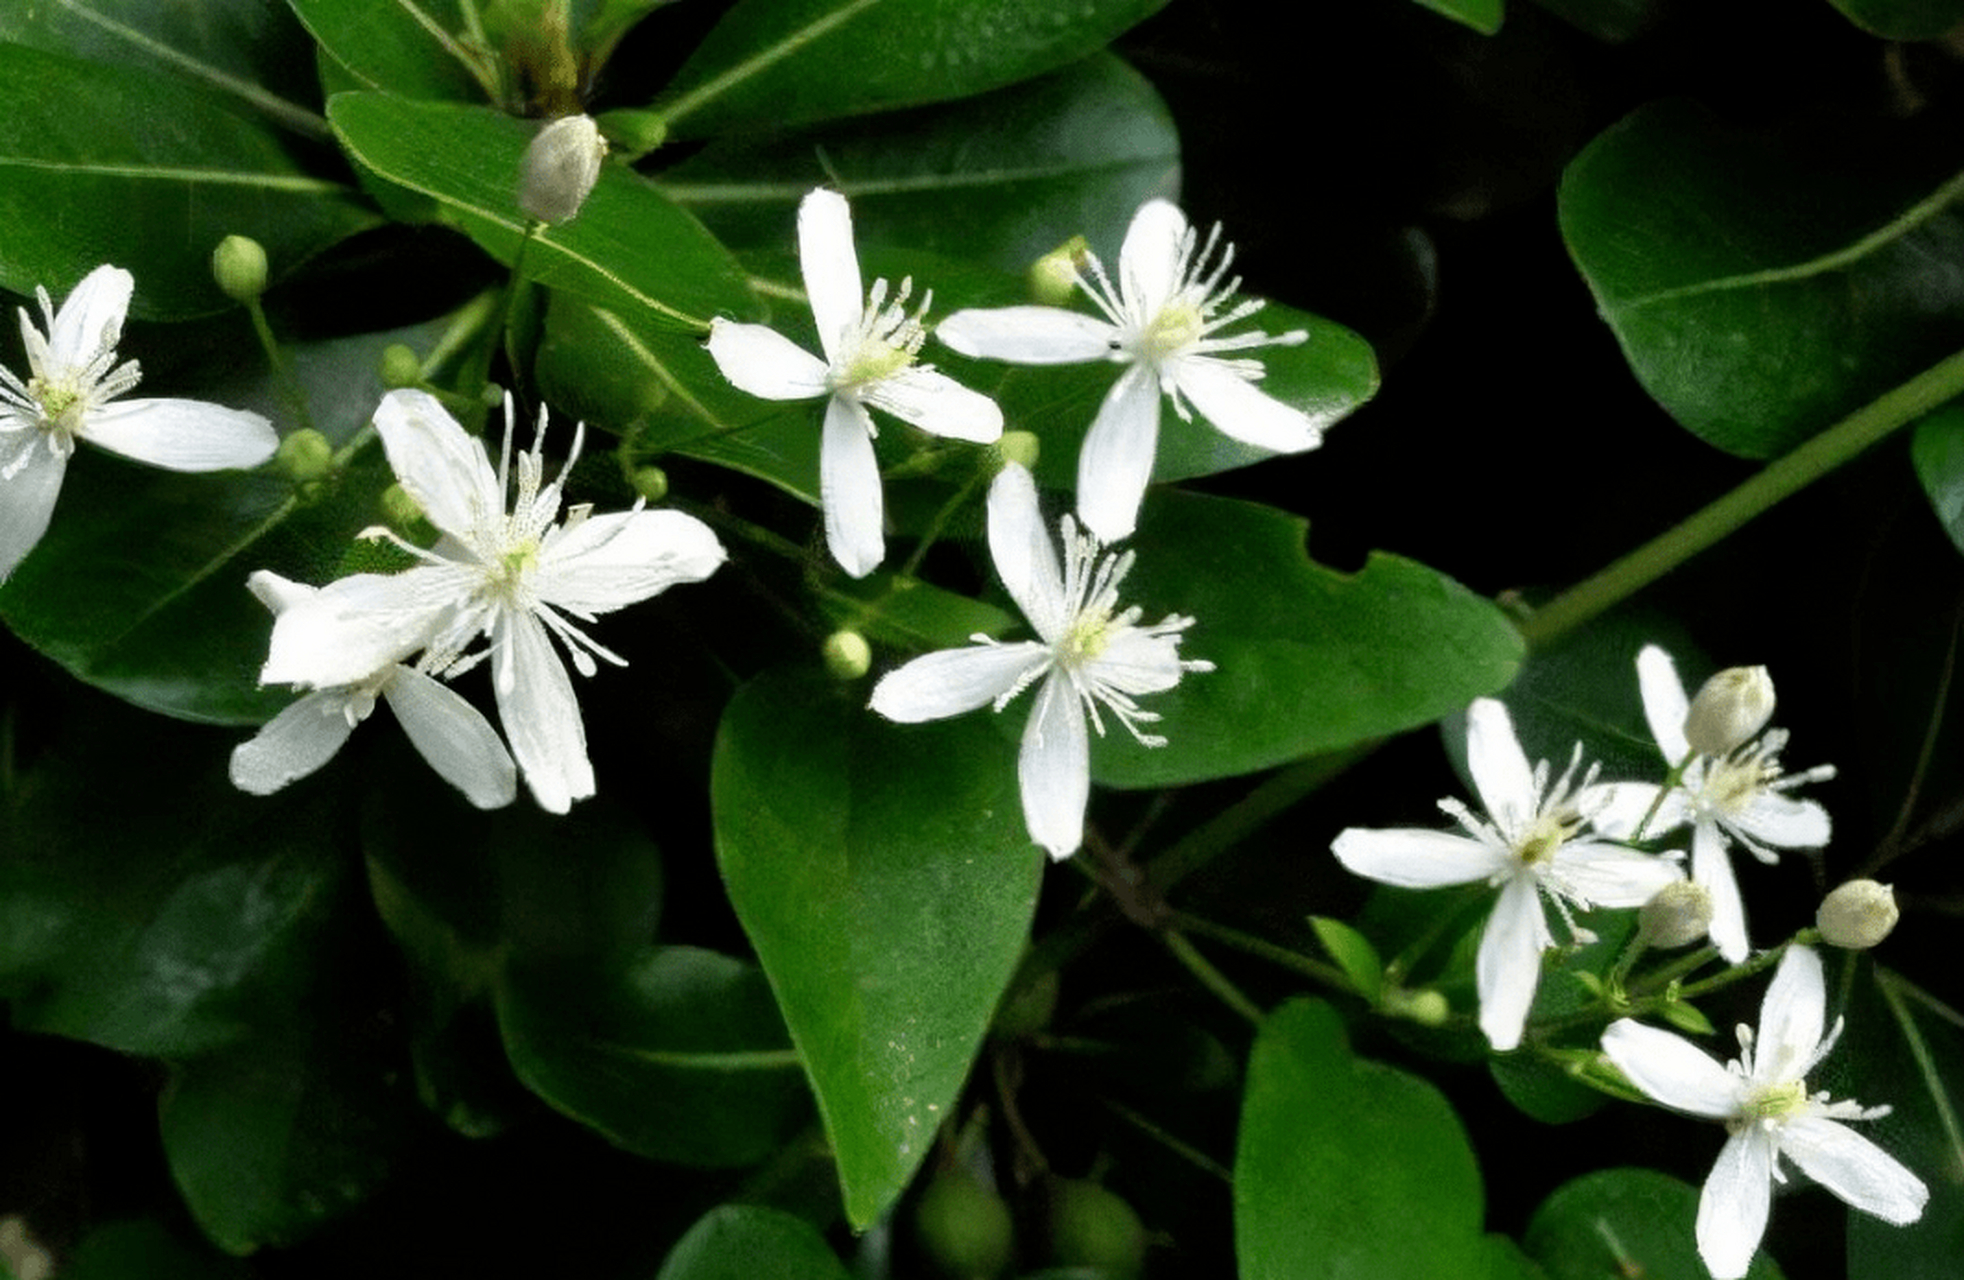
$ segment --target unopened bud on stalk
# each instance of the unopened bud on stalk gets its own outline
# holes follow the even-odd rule
[[[1052,306],[1062,306],[1069,302],[1076,291],[1080,272],[1089,258],[1089,244],[1083,235],[1077,235],[1039,259],[1029,268],[1028,279],[1031,293],[1039,303]]]
[[[423,380],[422,362],[413,349],[403,344],[391,344],[385,348],[381,356],[380,373],[383,384],[388,389],[400,389],[420,386]]]
[[[1036,434],[1026,431],[1016,430],[1004,432],[995,444],[997,455],[1006,463],[1014,463],[1028,469],[1033,469],[1040,454],[1040,443]]]
[[[631,481],[637,495],[649,502],[658,502],[665,498],[669,490],[668,477],[662,468],[652,465],[644,465],[634,470]]]
[[[212,275],[220,290],[234,302],[244,303],[257,299],[265,290],[268,271],[267,258],[263,248],[256,240],[236,234],[226,236],[212,252]]]
[[[1646,946],[1667,949],[1688,945],[1706,935],[1713,916],[1712,896],[1705,887],[1689,880],[1679,880],[1666,885],[1644,903],[1639,912],[1639,936]]]
[[[551,224],[573,219],[595,185],[608,148],[592,118],[583,114],[561,117],[544,124],[528,148],[522,163],[517,203],[527,216]]]
[[[397,482],[387,487],[381,495],[379,504],[385,520],[389,527],[413,541],[413,534],[428,525],[422,506]]]
[[[860,633],[850,630],[841,630],[828,635],[822,647],[823,658],[830,675],[842,681],[859,680],[869,671],[871,662],[870,645]]]
[[[1817,925],[1823,940],[1831,945],[1847,949],[1867,949],[1880,943],[1893,929],[1899,918],[1892,887],[1867,879],[1856,879],[1840,885],[1825,897],[1817,912]]]
[[[289,433],[279,444],[274,460],[277,469],[297,485],[318,480],[326,476],[332,465],[333,447],[321,432],[312,428],[302,428]]]
[[[1443,1025],[1451,1014],[1450,1005],[1442,993],[1430,989],[1408,990],[1394,988],[1385,990],[1383,1002],[1384,1011],[1391,1015],[1405,1018],[1423,1026],[1434,1027]]]
[[[1775,706],[1774,686],[1765,666],[1727,668],[1708,679],[1690,704],[1683,731],[1690,748],[1708,756],[1723,756],[1753,738],[1768,723]]]

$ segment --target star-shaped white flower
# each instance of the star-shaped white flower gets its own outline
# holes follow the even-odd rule
[[[877,432],[867,408],[877,408],[932,434],[980,443],[994,442],[1002,433],[1002,415],[995,402],[916,361],[927,332],[921,323],[932,294],[912,317],[904,309],[913,284],[907,278],[890,304],[885,279],[876,280],[869,296],[863,289],[847,199],[835,192],[818,188],[805,196],[797,213],[801,270],[824,357],[822,361],[766,326],[713,319],[707,348],[725,377],[743,392],[775,401],[827,399],[820,453],[820,492],[828,547],[836,561],[854,578],[869,574],[883,559],[883,495],[872,441]]]
[[[1427,888],[1483,881],[1501,890],[1478,947],[1476,967],[1480,1025],[1496,1051],[1517,1048],[1537,989],[1543,952],[1555,944],[1540,901],[1545,893],[1580,943],[1593,939],[1570,918],[1569,907],[1637,908],[1682,874],[1673,861],[1616,845],[1589,832],[1590,815],[1577,805],[1593,779],[1594,768],[1574,787],[1580,745],[1565,772],[1551,783],[1546,761],[1530,767],[1502,702],[1480,698],[1467,710],[1467,763],[1487,816],[1483,821],[1455,799],[1440,800],[1440,807],[1459,822],[1466,834],[1422,829],[1345,829],[1332,844],[1333,852],[1350,871],[1381,882],[1408,888]]]
[[[703,580],[723,562],[726,552],[706,525],[683,513],[641,509],[595,516],[582,504],[558,520],[564,474],[543,484],[544,415],[532,450],[518,457],[518,488],[506,512],[513,412],[507,399],[507,430],[500,468],[494,473],[482,442],[466,434],[434,398],[417,390],[397,390],[384,397],[374,420],[399,481],[444,537],[429,552],[401,544],[426,563],[393,575],[366,574],[343,578],[279,613],[261,680],[324,689],[361,683],[408,653],[427,648],[417,667],[428,674],[455,675],[490,657],[500,721],[539,806],[558,814],[595,791],[583,725],[571,682],[548,634],[556,635],[583,676],[595,673],[595,656],[626,665],[573,624],[653,596],[675,583]],[[566,466],[569,470],[584,438],[580,427]],[[488,648],[466,652],[479,636],[489,636]]]
[[[1233,259],[1232,245],[1220,247],[1218,224],[1202,245],[1179,208],[1158,198],[1137,210],[1121,248],[1117,282],[1111,280],[1096,257],[1086,254],[1088,273],[1077,280],[1105,319],[1044,305],[957,311],[936,327],[937,338],[963,355],[1039,365],[1111,360],[1128,366],[1105,398],[1083,444],[1079,460],[1078,514],[1088,528],[1106,543],[1131,535],[1154,465],[1162,393],[1185,421],[1194,410],[1232,439],[1279,453],[1301,452],[1319,446],[1326,423],[1270,396],[1256,385],[1266,372],[1260,359],[1223,354],[1306,341],[1307,331],[1219,333],[1258,312],[1265,303],[1249,298],[1230,306],[1240,279],[1222,281]]]
[[[251,794],[268,795],[317,771],[336,753],[358,724],[372,713],[378,695],[387,700],[408,737],[432,768],[481,809],[507,806],[515,797],[516,769],[508,751],[482,714],[445,685],[412,667],[393,660],[364,680],[308,693],[289,706],[231,754],[230,776],[235,785]],[[263,570],[252,573],[247,585],[276,616],[319,595],[317,589]]]
[[[1740,1057],[1724,1066],[1680,1036],[1623,1018],[1604,1031],[1602,1050],[1638,1089],[1668,1107],[1725,1123],[1730,1134],[1702,1191],[1695,1230],[1700,1255],[1716,1280],[1744,1277],[1766,1229],[1772,1182],[1785,1181],[1779,1159],[1783,1156],[1850,1205],[1899,1226],[1919,1219],[1929,1194],[1925,1185],[1895,1159],[1840,1121],[1873,1119],[1888,1114],[1889,1107],[1865,1108],[1852,1101],[1830,1101],[1826,1092],[1808,1094],[1804,1077],[1831,1049],[1842,1029],[1839,1019],[1823,1039],[1825,997],[1821,963],[1812,950],[1792,946],[1783,958],[1764,999],[1758,1035],[1739,1025]]]
[[[1019,778],[1026,825],[1033,840],[1061,860],[1080,847],[1089,787],[1089,741],[1086,718],[1102,737],[1101,702],[1143,745],[1162,746],[1166,740],[1139,728],[1160,717],[1137,706],[1134,697],[1175,687],[1184,673],[1212,671],[1212,662],[1179,658],[1179,641],[1194,619],[1175,615],[1141,627],[1139,607],[1119,608],[1117,588],[1135,560],[1132,552],[1101,556],[1097,541],[1079,531],[1070,516],[1063,517],[1064,560],[1061,569],[1040,512],[1034,480],[1025,468],[1010,462],[993,481],[988,500],[988,539],[998,574],[1040,639],[1004,644],[977,635],[975,646],[926,654],[885,675],[873,691],[871,707],[891,720],[911,723],[954,716],[992,702],[998,712],[1024,689],[1041,679],[1020,749]]]
[[[0,582],[5,580],[45,533],[76,440],[85,440],[132,459],[169,470],[196,472],[257,466],[272,456],[279,442],[269,422],[258,414],[185,399],[115,400],[139,384],[140,374],[136,361],[118,363],[116,349],[133,290],[133,276],[119,268],[104,264],[87,275],[55,309],[46,289],[36,289],[46,329],[37,328],[25,308],[18,313],[31,376],[25,381],[0,366]]]
[[[1641,833],[1646,838],[1662,835],[1688,823],[1692,826],[1691,879],[1711,892],[1714,910],[1709,935],[1725,961],[1737,964],[1750,952],[1742,899],[1730,858],[1730,843],[1736,839],[1765,864],[1777,862],[1776,849],[1823,847],[1831,837],[1830,817],[1820,804],[1785,794],[1797,786],[1834,777],[1834,766],[1824,765],[1784,775],[1778,757],[1788,738],[1784,730],[1772,728],[1723,756],[1692,755],[1684,730],[1690,700],[1667,651],[1649,644],[1636,659],[1647,724],[1668,765],[1685,764],[1679,782],[1658,804],[1658,786],[1645,783],[1613,783],[1597,825],[1619,837],[1630,838],[1655,804],[1655,813]]]

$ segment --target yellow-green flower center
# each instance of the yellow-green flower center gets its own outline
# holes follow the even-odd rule
[[[843,386],[862,386],[881,381],[897,373],[914,362],[915,353],[904,346],[897,346],[879,338],[867,338],[855,352],[852,359],[836,381]]]
[[[77,387],[52,383],[40,377],[29,379],[28,392],[41,405],[44,421],[50,428],[72,433],[78,424],[83,397]]]
[[[1751,1094],[1743,1103],[1739,1119],[1744,1122],[1778,1118],[1790,1114],[1800,1108],[1808,1100],[1804,1081],[1793,1080],[1767,1086]]]
[[[1750,756],[1741,760],[1716,760],[1713,764],[1702,789],[1704,798],[1709,805],[1730,812],[1736,811],[1751,800],[1767,779],[1768,773],[1757,756]]]
[[[1185,350],[1201,337],[1204,327],[1204,321],[1199,308],[1186,301],[1175,301],[1162,308],[1151,322],[1143,336],[1144,353],[1155,359],[1164,357]]]
[[[505,597],[511,597],[537,561],[538,543],[537,539],[528,539],[503,551],[492,567],[489,575],[494,592]]]
[[[1515,853],[1523,865],[1531,865],[1548,860],[1573,833],[1573,827],[1563,820],[1564,815],[1558,812],[1540,815],[1515,844]]]
[[[1110,641],[1109,611],[1092,608],[1074,620],[1057,645],[1057,661],[1066,668],[1075,668],[1100,657],[1108,648]]]

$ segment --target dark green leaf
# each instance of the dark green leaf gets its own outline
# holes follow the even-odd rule
[[[1584,1175],[1559,1187],[1538,1209],[1523,1238],[1528,1253],[1541,1265],[1549,1280],[1602,1280],[1606,1277],[1700,1277],[1709,1275],[1697,1253],[1694,1232],[1699,1190],[1664,1173],[1638,1168],[1613,1168]],[[1763,1251],[1747,1272],[1748,1280],[1780,1280],[1781,1270]]]
[[[996,636],[1019,624],[1006,610],[938,588],[917,579],[901,579],[885,573],[878,573],[826,593],[822,603],[837,625],[857,629],[871,641],[914,652],[962,646],[977,634]]]
[[[1504,14],[1504,0],[1416,0],[1423,6],[1486,35],[1493,35],[1501,28]]]
[[[811,1081],[839,1166],[848,1219],[861,1228],[873,1221],[903,1190],[950,1111],[1026,938],[1043,858],[1026,835],[1016,788],[1013,746],[974,717],[913,727],[888,724],[862,706],[863,689],[843,690],[819,677],[779,672],[745,685],[727,707],[714,755],[712,787],[718,858],[730,897],[769,979]]]
[[[473,55],[464,41],[458,0],[423,0],[378,4],[371,0],[287,0],[288,4],[328,56],[365,88],[384,90],[409,97],[472,101],[483,101],[485,89],[469,67]]]
[[[1534,0],[1538,5],[1595,38],[1610,43],[1621,43],[1647,31],[1667,10],[1671,0]]]
[[[239,1261],[180,1239],[160,1223],[150,1220],[111,1222],[95,1227],[60,1265],[62,1280],[243,1280],[249,1273]]]
[[[1933,510],[1954,544],[1964,552],[1964,406],[1951,405],[1934,412],[1917,424],[1913,436],[1912,457],[1917,475]]]
[[[1936,40],[1964,21],[1964,4],[1956,0],[1831,0],[1834,6],[1865,31],[1890,40]]]
[[[656,1280],[846,1280],[847,1271],[809,1222],[778,1210],[753,1205],[727,1204],[710,1211],[674,1246]]]

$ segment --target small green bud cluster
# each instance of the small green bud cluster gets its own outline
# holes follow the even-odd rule
[[[265,250],[256,240],[235,234],[226,236],[212,252],[212,275],[220,290],[230,299],[243,304],[257,299],[266,290],[268,266]]]
[[[839,681],[852,681],[862,678],[870,669],[872,655],[867,640],[859,633],[852,630],[839,630],[828,636],[822,645],[822,655],[828,672]]]
[[[332,466],[334,448],[321,432],[312,428],[302,428],[289,433],[280,443],[274,457],[274,466],[285,476],[297,485],[311,483],[325,478]]]

